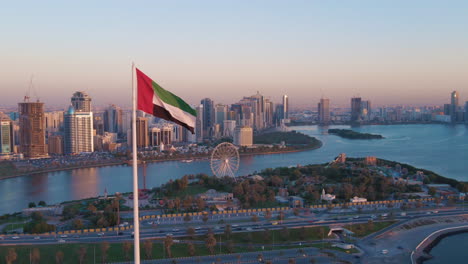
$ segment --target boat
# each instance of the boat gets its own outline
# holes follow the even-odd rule
[[[187,159],[189,160],[182,160],[183,163],[190,163],[194,161],[191,159]]]

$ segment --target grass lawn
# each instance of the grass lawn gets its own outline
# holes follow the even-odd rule
[[[385,222],[380,222],[366,223],[360,224],[346,225],[343,227],[353,232],[355,237],[364,237],[387,227],[395,223],[397,221],[383,221]]]
[[[194,196],[198,194],[206,192],[209,189],[205,187],[198,185],[189,185],[188,187],[183,190],[175,193],[168,197],[169,198],[175,198],[177,197],[181,199],[185,198],[187,196]]]
[[[312,245],[312,247],[314,247],[324,249],[334,250],[350,254],[359,253],[359,251],[358,250],[354,248],[350,249],[343,249],[338,247],[334,247],[332,246],[333,244],[328,242],[327,243],[323,243],[317,244]]]

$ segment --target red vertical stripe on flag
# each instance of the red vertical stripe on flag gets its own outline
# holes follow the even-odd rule
[[[153,115],[153,97],[154,93],[153,86],[153,81],[147,76],[142,72],[139,69],[135,68],[136,69],[137,85],[137,110],[140,110],[150,114]]]

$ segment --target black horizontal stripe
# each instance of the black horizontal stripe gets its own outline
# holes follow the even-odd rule
[[[193,135],[194,133],[194,127],[191,127],[184,123],[174,118],[166,109],[162,107],[157,105],[153,105],[153,115],[156,117],[158,117],[175,123],[184,127],[189,130]]]

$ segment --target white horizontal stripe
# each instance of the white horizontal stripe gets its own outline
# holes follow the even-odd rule
[[[160,106],[166,109],[172,116],[174,118],[181,122],[186,124],[190,127],[196,128],[195,127],[196,117],[189,113],[184,111],[181,109],[177,107],[171,105],[164,102],[154,93],[153,98],[153,104]]]

